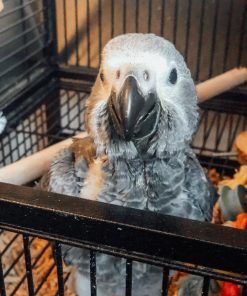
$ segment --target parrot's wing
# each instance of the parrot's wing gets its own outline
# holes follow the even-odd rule
[[[213,207],[217,199],[217,193],[213,185],[210,181],[205,174],[203,169],[200,164],[194,153],[191,152],[188,157],[188,160],[185,168],[186,182],[186,187],[194,201],[195,206],[201,210],[203,216],[206,221],[210,222],[212,217]]]
[[[79,197],[81,188],[82,187],[90,164],[93,160],[95,158],[96,152],[94,144],[90,137],[86,137],[84,138],[74,138],[71,146],[60,151],[52,163],[49,172],[42,177],[39,183],[39,187],[44,190]]]
[[[93,162],[96,155],[96,150],[93,141],[89,136],[84,138],[74,138],[71,146],[61,151],[54,160],[48,173],[43,176],[38,185],[38,187],[44,190],[73,196],[80,197],[80,193],[86,179],[89,166]],[[82,258],[87,258],[89,263],[89,252],[83,249],[69,246],[67,245],[62,245],[63,258],[66,263],[71,265],[84,267],[82,263]]]
[[[57,193],[78,196],[79,192],[79,189],[76,178],[75,166],[73,153],[71,152],[69,148],[64,148],[66,149],[61,150],[55,158],[52,163],[50,169],[41,179],[37,187],[43,190]]]

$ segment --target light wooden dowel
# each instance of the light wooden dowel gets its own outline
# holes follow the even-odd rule
[[[247,68],[235,68],[220,75],[203,82],[197,85],[196,88],[199,103],[200,102],[202,102],[229,90],[246,82],[247,80]]]
[[[4,167],[0,169],[0,181],[3,182],[10,183],[18,185],[22,185],[32,181],[38,178],[48,171],[53,158],[61,149],[67,147],[72,143],[72,139],[68,139],[56,144],[51,146],[43,150],[32,155],[22,159],[10,165]],[[247,68],[241,68],[237,69],[234,69],[223,74],[208,80],[202,83],[198,84],[196,88],[199,102],[202,102],[243,83],[247,81]],[[86,132],[76,136],[77,137],[81,137],[86,136]]]
[[[72,138],[70,138],[50,146],[32,155],[19,160],[15,162],[0,169],[0,181],[5,183],[9,183],[17,185],[22,185],[37,179],[47,172],[55,155],[61,150],[66,147],[72,144]],[[82,133],[75,136],[77,137],[84,137],[87,133]]]
[[[2,0],[0,0],[0,13],[4,8],[4,6]]]

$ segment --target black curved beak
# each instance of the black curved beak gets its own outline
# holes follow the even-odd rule
[[[109,102],[109,109],[111,118],[115,129],[118,134],[123,138],[128,141],[134,139],[140,139],[152,135],[154,132],[158,123],[160,108],[155,94],[150,92],[147,96],[143,96],[138,87],[136,79],[132,76],[128,76],[125,81],[118,95],[112,91]]]

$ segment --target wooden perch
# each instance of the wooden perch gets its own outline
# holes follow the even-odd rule
[[[4,6],[2,0],[0,0],[0,13],[4,8]]]
[[[55,155],[61,150],[66,147],[70,146],[72,143],[72,138],[70,138],[50,146],[32,155],[19,160],[11,164],[0,169],[0,181],[5,183],[9,183],[17,185],[22,185],[37,179],[47,172]],[[80,134],[76,135],[76,137],[85,137],[85,132]]]
[[[220,75],[198,84],[196,87],[197,92],[198,100],[200,103],[211,98],[229,90],[246,82],[247,80],[247,68],[235,68]]]
[[[55,155],[63,148],[67,147],[72,144],[72,139],[68,139],[56,144],[51,146],[43,150],[0,169],[0,182],[10,183],[18,185],[22,185],[32,181],[38,178],[47,172]],[[198,96],[198,101],[202,102],[243,83],[247,81],[247,68],[240,68],[231,70],[223,74],[208,80],[197,85],[196,89]],[[86,136],[86,132],[76,136],[77,137],[82,137]]]

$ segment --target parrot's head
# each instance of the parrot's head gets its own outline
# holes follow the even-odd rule
[[[103,51],[99,73],[87,103],[86,116],[86,127],[89,134],[94,140],[99,154],[106,153],[111,157],[135,158],[139,154],[161,157],[165,154],[179,151],[189,145],[196,128],[198,119],[197,99],[194,84],[189,71],[181,55],[170,42],[153,34],[125,34],[117,37],[108,42]]]

